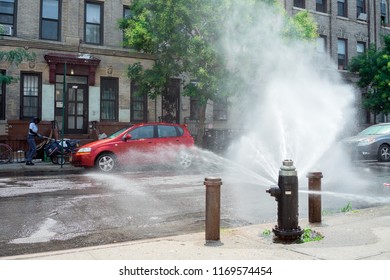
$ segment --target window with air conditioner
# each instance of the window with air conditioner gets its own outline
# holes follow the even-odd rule
[[[14,36],[14,28],[16,21],[16,0],[0,0],[0,33],[1,35],[10,36]]]
[[[357,13],[357,19],[361,21],[367,21],[366,6],[365,0],[358,0],[356,1],[357,5],[356,7]]]

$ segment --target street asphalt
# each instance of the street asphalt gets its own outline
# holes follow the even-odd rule
[[[260,224],[235,228],[220,228],[220,242],[206,242],[204,232],[144,240],[140,240],[101,246],[82,248],[25,255],[9,256],[0,259],[15,260],[150,260],[390,260],[390,205],[382,205],[374,207],[341,213],[322,215],[320,223],[309,223],[306,218],[299,221],[299,226],[323,238],[318,241],[284,243],[276,241],[272,231],[276,223]],[[68,173],[83,172],[83,169],[76,168],[68,164],[61,166],[46,162],[36,162],[35,166],[27,166],[22,163],[0,164],[0,174],[7,175],[55,172],[63,172]]]

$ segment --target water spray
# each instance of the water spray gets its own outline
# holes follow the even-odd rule
[[[278,203],[278,223],[273,230],[274,234],[280,239],[284,241],[291,241],[299,239],[303,232],[303,231],[298,225],[298,181],[297,172],[292,160],[284,160],[279,172],[278,182],[278,186],[272,186],[266,192],[273,196]]]

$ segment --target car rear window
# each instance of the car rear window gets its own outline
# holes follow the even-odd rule
[[[184,131],[182,127],[179,126],[177,127],[179,135],[177,136],[182,136],[184,133]]]
[[[175,127],[176,126],[172,126],[160,125],[158,127],[158,134],[160,138],[171,137],[177,137],[177,131]]]

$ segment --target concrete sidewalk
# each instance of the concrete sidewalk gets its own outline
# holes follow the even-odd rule
[[[68,163],[63,164],[62,166],[58,164],[54,164],[51,162],[46,162],[38,160],[34,160],[34,165],[32,166],[28,165],[24,162],[17,162],[2,164],[0,164],[0,174],[5,174],[8,176],[18,176],[40,174],[48,173],[50,174],[57,173],[61,174],[62,173],[80,173],[85,172],[85,168],[75,167]]]
[[[109,245],[25,255],[4,257],[0,259],[17,260],[28,260],[32,259],[47,260],[176,260],[311,260],[319,259],[326,260],[390,260],[390,205],[371,208],[324,216],[321,224],[309,224],[304,220],[300,220],[300,227],[308,228],[325,236],[322,240],[298,244],[288,244],[274,243],[273,234],[264,236],[264,232],[273,228],[275,224],[262,224],[230,229],[221,229],[220,235],[222,246],[205,246],[205,235],[203,231],[199,233],[128,242]]]

